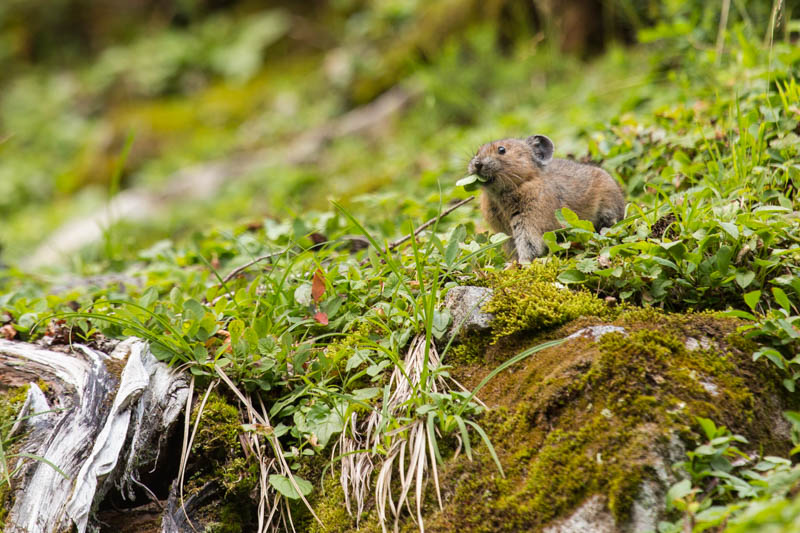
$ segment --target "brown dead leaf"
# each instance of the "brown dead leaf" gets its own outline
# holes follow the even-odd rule
[[[312,282],[312,299],[315,303],[319,303],[325,291],[325,282],[324,275],[320,269],[317,269],[314,275]]]
[[[327,314],[323,312],[318,312],[314,315],[314,319],[319,323],[324,326],[327,326],[329,322]]]

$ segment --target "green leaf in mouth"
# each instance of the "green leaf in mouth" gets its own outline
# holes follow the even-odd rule
[[[459,180],[456,184],[456,186],[462,186],[468,191],[473,191],[477,189],[480,185],[482,183],[487,181],[487,178],[485,178],[476,174],[471,174]]]

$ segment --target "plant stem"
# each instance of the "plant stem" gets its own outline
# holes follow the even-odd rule
[[[412,236],[415,237],[425,229],[442,218],[446,216],[456,209],[464,205],[473,200],[476,196],[471,196],[456,203],[435,217],[429,220],[420,226],[411,235],[411,233],[388,244],[383,253],[385,254],[412,238]],[[368,258],[361,261],[360,266],[362,266],[368,262]]]

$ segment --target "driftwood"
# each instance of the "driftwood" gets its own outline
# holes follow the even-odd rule
[[[6,533],[49,533],[55,531],[85,531],[93,529],[91,514],[114,486],[123,498],[133,498],[135,489],[148,491],[140,481],[141,474],[153,468],[172,426],[177,420],[185,404],[188,392],[188,380],[155,359],[143,340],[129,339],[117,345],[109,354],[81,345],[45,349],[37,345],[0,340],[0,382],[7,386],[30,382],[28,394],[12,433],[22,436],[21,445],[15,451],[17,455],[9,460],[9,470],[21,468],[12,480],[13,504],[4,527]],[[40,379],[48,383],[50,400],[35,382]],[[20,455],[29,453],[41,459],[35,460]]]

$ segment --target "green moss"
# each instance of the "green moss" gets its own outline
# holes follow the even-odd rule
[[[355,518],[350,516],[344,504],[344,493],[338,479],[328,476],[325,480],[322,487],[313,500],[314,509],[323,524],[324,528],[312,518],[306,526],[309,533],[320,533],[324,532],[335,533],[343,533],[356,529],[356,523]],[[360,527],[360,531],[373,531],[374,528]]]
[[[525,348],[533,336],[539,333],[545,334],[557,327],[583,317],[598,317],[611,318],[620,311],[608,307],[605,303],[585,290],[570,290],[557,283],[558,264],[555,260],[546,264],[536,263],[523,267],[492,273],[481,283],[495,290],[493,297],[483,306],[483,310],[496,315],[489,333],[470,333],[453,345],[446,356],[447,365],[474,365],[482,363],[492,363],[507,359],[500,352],[513,353]]]
[[[546,264],[534,263],[527,267],[494,273],[489,277],[488,284],[495,291],[491,300],[484,305],[484,311],[494,313],[496,317],[493,327],[493,340],[522,332],[535,332],[558,326],[585,315],[603,315],[608,309],[605,303],[585,290],[571,290],[560,286],[556,283],[557,263]]]
[[[192,449],[192,453],[206,461],[211,461],[207,465],[214,469],[223,464],[241,447],[238,436],[241,431],[239,415],[237,408],[226,401],[223,397],[216,393],[211,393],[201,413],[199,402],[193,411],[191,423],[194,424],[198,415],[201,415],[199,428]]]
[[[752,447],[765,453],[785,455],[791,443],[775,439],[770,413],[798,405],[780,386],[780,378],[769,366],[752,362],[750,346],[737,332],[739,321],[708,313],[666,314],[655,309],[618,309],[613,311],[595,307],[599,317],[583,317],[549,333],[534,328],[516,331],[513,342],[506,337],[490,345],[491,336],[468,337],[459,365],[453,369],[454,376],[470,388],[490,370],[474,365],[475,357],[503,360],[547,337],[561,338],[581,328],[610,322],[625,329],[625,333],[608,333],[597,341],[581,338],[541,352],[491,380],[479,396],[491,406],[479,421],[494,445],[507,477],[501,476],[485,447],[475,437],[472,462],[463,455],[447,461],[439,475],[447,505],[440,511],[430,490],[425,499],[426,531],[492,532],[537,531],[568,515],[589,498],[598,496],[621,528],[627,522],[643,482],[654,479],[653,465],[664,461],[674,435],[685,441],[688,449],[705,438],[697,432],[695,416],[708,417],[747,437]],[[338,480],[327,479],[325,493],[312,502],[330,532],[356,531],[355,520],[346,513]],[[534,267],[533,272],[513,271],[502,274],[503,279],[527,284],[548,279],[547,267]],[[361,530],[379,531],[374,509],[368,508],[360,522]],[[416,531],[415,521],[408,517],[400,525],[400,531]]]
[[[449,365],[473,365],[485,362],[485,354],[491,339],[489,335],[478,333],[469,333],[456,344],[454,344],[446,354],[446,363]]]
[[[522,519],[520,526],[533,527],[543,525],[584,500],[586,496],[595,493],[603,493],[607,497],[610,509],[616,518],[621,521],[627,518],[635,493],[644,472],[642,465],[630,465],[621,458],[636,454],[637,446],[641,444],[630,427],[599,414],[590,420],[587,425],[576,431],[555,430],[548,435],[533,464],[533,468],[522,491],[509,500],[509,504],[518,507],[514,510],[522,517],[529,516],[534,520]]]
[[[642,482],[653,476],[652,464],[668,454],[663,450],[673,434],[685,439],[689,448],[704,438],[696,432],[695,416],[709,417],[747,437],[753,447],[767,453],[786,455],[790,443],[777,440],[770,428],[771,413],[798,403],[779,388],[780,379],[768,366],[754,363],[736,331],[740,322],[706,313],[667,315],[651,308],[622,311],[613,324],[624,327],[627,333],[609,333],[595,342],[583,338],[539,353],[509,372],[498,375],[480,395],[494,407],[481,420],[503,463],[507,478],[501,478],[484,448],[476,447],[474,463],[461,457],[447,465],[441,475],[444,491],[454,495],[442,513],[431,508],[425,530],[475,532],[514,531],[539,531],[555,519],[566,516],[589,497],[599,495],[618,524],[626,523]],[[571,324],[554,333],[559,337],[573,332],[577,326]],[[694,343],[686,344],[689,336],[699,341]]]
[[[22,407],[27,396],[28,388],[28,384],[20,387],[12,388],[0,392],[0,442],[2,442],[4,453],[0,454],[0,460],[5,466],[9,461],[6,454],[10,454],[10,447],[11,443],[7,439],[8,434],[16,419]],[[4,480],[0,479],[0,521],[0,531],[2,531],[2,526],[12,506],[10,487],[6,484]]]
[[[204,514],[208,519],[206,531],[217,533],[239,533],[252,530],[255,524],[256,517],[254,513],[255,503],[252,496],[258,488],[259,471],[256,463],[246,458],[242,450],[239,436],[242,431],[238,409],[222,396],[214,392],[209,397],[201,414],[197,403],[192,415],[192,424],[200,414],[200,422],[191,453],[191,477],[187,486],[188,494],[210,482],[221,483],[225,491],[222,500],[210,503],[205,510]]]
[[[28,389],[28,385],[9,389],[4,392],[0,392],[0,435],[5,436],[15,421],[18,414],[27,396]]]

